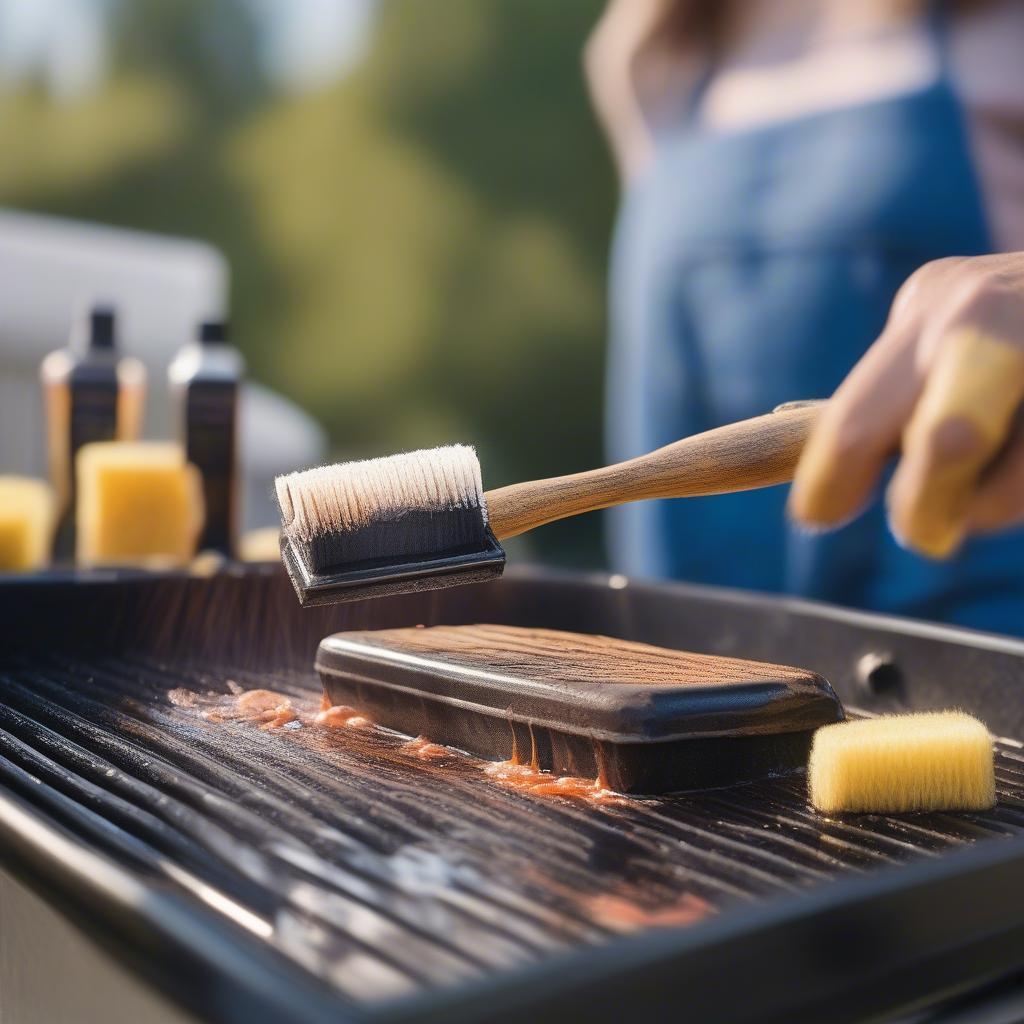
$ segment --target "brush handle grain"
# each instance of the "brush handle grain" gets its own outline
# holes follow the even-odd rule
[[[760,488],[790,481],[805,442],[824,402],[793,402],[763,416],[735,423],[683,439],[643,456],[611,466],[575,474],[507,486],[486,492],[489,524],[498,540],[510,538],[552,521],[624,503],[646,499],[702,496]]]

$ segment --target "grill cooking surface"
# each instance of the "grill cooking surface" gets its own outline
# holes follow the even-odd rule
[[[954,846],[1024,831],[1024,753],[1014,741],[1000,741],[997,762],[999,804],[992,812],[825,820],[807,809],[802,776],[697,794],[596,803],[511,792],[484,774],[483,763],[462,754],[425,761],[403,747],[404,738],[378,730],[326,729],[310,724],[263,732],[250,722],[214,722],[167,699],[172,688],[227,693],[229,685],[282,691],[310,715],[319,706],[320,688],[314,674],[187,669],[146,658],[106,657],[88,661],[51,655],[0,674],[0,783],[97,849],[206,903],[356,1001],[372,1001],[463,981],[645,927],[691,923],[749,900],[818,885],[835,876],[938,854]]]

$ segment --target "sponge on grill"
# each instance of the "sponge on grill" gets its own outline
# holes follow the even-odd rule
[[[43,481],[17,476],[0,476],[0,571],[27,571],[41,567],[49,560],[55,519],[55,502],[52,489]]]
[[[897,812],[935,810],[981,810],[995,805],[994,757],[992,741],[983,723],[963,712],[946,712],[898,715],[832,724],[816,731],[808,768],[810,797],[815,808],[825,813],[854,812]]]
[[[83,564],[182,564],[193,556],[203,517],[201,480],[196,468],[187,462],[180,445],[156,442],[94,442],[81,447],[76,457],[77,491],[77,560]]]

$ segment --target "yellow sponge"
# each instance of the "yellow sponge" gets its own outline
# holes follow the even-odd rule
[[[238,555],[240,560],[246,562],[275,562],[280,561],[280,527],[266,527],[248,531],[240,538],[238,546]]]
[[[995,802],[994,760],[992,741],[983,723],[965,713],[954,711],[898,715],[838,723],[820,728],[815,734],[808,768],[810,797],[815,808],[825,813],[850,812],[897,812],[927,810],[976,810],[991,807]]]
[[[55,519],[55,502],[52,488],[42,480],[13,476],[0,476],[0,571],[26,571],[41,567],[49,560]]]
[[[203,518],[201,478],[195,467],[187,462],[181,447],[169,442],[93,442],[82,447],[76,456],[77,506],[76,529],[78,561],[84,565],[137,563],[170,565],[186,563],[193,555]]]

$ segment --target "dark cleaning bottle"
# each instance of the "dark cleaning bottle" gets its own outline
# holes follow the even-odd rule
[[[241,354],[228,343],[227,325],[217,320],[200,323],[195,339],[180,350],[169,367],[169,378],[180,438],[188,460],[198,468],[202,477],[206,514],[205,525],[199,541],[199,550],[213,550],[230,557],[234,555],[238,516],[238,416],[240,383],[245,369]]]
[[[97,441],[136,440],[140,432],[145,398],[146,372],[139,360],[118,355],[115,311],[110,305],[93,305],[74,325],[68,347],[50,353],[42,362],[40,371],[47,419],[50,476],[56,493],[59,518],[55,542],[55,555],[61,561],[74,553],[75,457],[82,445]]]

